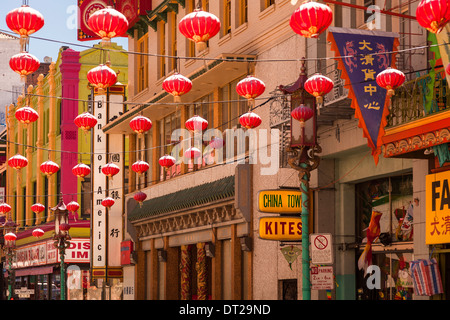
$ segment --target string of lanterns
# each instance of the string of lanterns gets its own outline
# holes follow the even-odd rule
[[[28,36],[40,30],[44,24],[44,18],[39,12],[25,5],[7,13],[6,21],[9,28],[21,37],[21,53],[14,55],[9,62],[11,69],[20,75],[22,80],[39,68],[40,64],[39,60],[25,50]],[[289,24],[293,31],[307,38],[316,38],[332,24],[333,14],[329,6],[310,0],[305,2],[292,14]],[[196,44],[198,51],[204,49],[207,41],[216,35],[220,30],[220,20],[214,15],[198,8],[180,20],[178,26],[181,33]],[[89,27],[102,38],[102,44],[108,44],[112,38],[122,36],[128,29],[128,22],[125,16],[109,6],[92,14],[88,20]],[[439,33],[450,20],[450,4],[445,0],[422,0],[416,11],[417,20],[421,26],[434,33]],[[117,82],[117,76],[108,62],[91,69],[87,74],[88,82],[101,93]],[[163,81],[163,89],[174,97],[174,102],[180,102],[180,97],[192,90],[192,81],[177,72]],[[315,97],[320,105],[323,101],[323,97],[333,89],[334,85],[332,80],[320,74],[315,74],[305,82],[305,90]],[[236,90],[239,95],[247,99],[250,105],[265,91],[265,84],[260,80],[250,75],[237,84]],[[399,70],[389,68],[377,75],[376,81],[379,86],[387,90],[389,97],[393,95],[396,89],[404,83],[405,75]],[[74,118],[74,123],[85,132],[89,132],[97,123],[97,119],[91,113],[85,112]],[[25,106],[17,110],[15,114],[18,121],[24,124],[34,123],[39,117],[38,113],[32,108]],[[132,130],[140,135],[150,130],[152,126],[151,120],[141,115],[132,119],[129,124]],[[257,128],[263,120],[249,108],[248,112],[239,117],[239,122],[245,128],[250,129]],[[192,132],[202,131],[207,128],[208,122],[199,116],[195,116],[184,123],[186,128]],[[308,107],[301,105],[292,111],[291,116],[302,124],[313,116],[313,111]],[[18,171],[27,166],[29,160],[18,154],[8,159],[8,165]],[[40,169],[48,177],[59,171],[59,165],[49,160],[41,164]],[[88,165],[79,162],[72,170],[73,174],[83,180],[91,171]],[[120,172],[120,168],[111,162],[102,167],[102,173],[111,178]],[[149,170],[149,163],[138,159],[131,167],[134,172],[141,174]],[[159,164],[167,170],[175,164],[176,159],[166,154],[158,160]],[[185,152],[185,156],[192,160],[202,155],[199,149],[192,147]],[[146,194],[140,191],[134,195],[134,199],[141,205],[146,198]],[[32,204],[32,212],[41,213],[45,208],[41,203]],[[7,213],[12,209],[7,203],[0,203],[0,213]],[[106,198],[101,202],[107,209],[114,204],[113,198]],[[224,145],[222,139],[213,139],[210,144],[216,148]],[[69,211],[76,211],[80,206],[74,201],[68,205]],[[446,72],[450,75],[450,64],[446,67]],[[36,229],[36,237],[43,235]]]

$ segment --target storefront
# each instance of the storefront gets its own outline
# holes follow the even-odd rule
[[[28,230],[19,234],[12,264],[11,276],[15,277],[12,295],[14,299],[39,300],[60,300],[61,281],[60,256],[58,251],[54,246],[54,242],[51,237],[54,226],[53,224],[40,226],[44,233],[40,241],[31,236],[32,230]],[[90,273],[89,268],[90,258],[90,238],[85,236],[89,233],[90,224],[89,221],[72,221],[70,234],[72,235],[69,246],[66,250],[65,259],[67,275],[66,280],[67,300],[82,300],[87,298],[88,291],[90,287]],[[8,267],[9,263],[6,259],[4,277],[9,280],[10,272]]]

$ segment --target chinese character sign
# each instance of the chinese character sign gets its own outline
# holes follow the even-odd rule
[[[426,228],[425,226],[426,234],[426,244],[435,244],[450,243],[450,171],[445,171],[445,172],[427,175],[426,178]]]
[[[384,134],[384,128],[386,124],[386,117],[389,112],[388,106],[389,100],[387,96],[387,90],[378,86],[376,82],[376,75],[390,67],[395,67],[395,59],[391,52],[397,50],[398,40],[396,34],[384,32],[338,28],[330,28],[328,39],[337,58],[338,62],[338,67],[342,72],[342,77],[345,81],[346,85],[349,90],[349,98],[352,99],[352,106],[355,110],[355,116],[359,121],[359,126],[363,129],[364,135],[367,139],[376,163],[378,163],[378,157],[380,153],[381,138]]]

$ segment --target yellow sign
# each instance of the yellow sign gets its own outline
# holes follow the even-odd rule
[[[260,218],[259,223],[259,238],[269,240],[288,241],[297,241],[302,239],[302,223],[300,217],[286,217],[282,216],[280,217],[266,217]]]
[[[425,227],[426,234],[426,244],[435,244],[450,243],[450,171],[433,174],[426,176],[426,229]]]
[[[302,209],[302,200],[301,202],[302,192],[295,190],[264,190],[259,192],[258,197],[258,209],[260,212],[271,213],[301,213]]]

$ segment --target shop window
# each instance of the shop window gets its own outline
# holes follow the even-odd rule
[[[361,249],[357,252],[356,261],[360,258],[367,243],[367,232],[374,212],[381,213],[378,225],[380,234],[372,244],[372,262],[367,273],[363,270],[359,270],[357,277],[357,299],[386,300],[408,300],[412,298],[413,286],[411,277],[410,262],[413,258],[412,254],[413,246],[412,242],[414,233],[413,222],[415,202],[413,198],[412,174],[384,178],[357,184],[355,189],[356,195],[356,210],[357,232]]]

